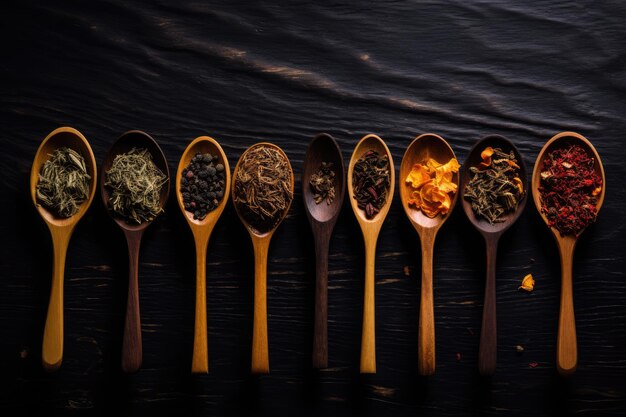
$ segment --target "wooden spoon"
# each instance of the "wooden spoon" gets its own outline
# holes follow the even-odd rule
[[[94,196],[96,187],[96,164],[94,155],[90,146],[85,137],[76,129],[69,127],[61,127],[50,133],[43,141],[38,149],[31,169],[30,184],[31,198],[37,210],[50,230],[53,247],[53,274],[49,304],[43,339],[42,354],[43,367],[48,371],[56,371],[62,363],[63,353],[64,326],[63,311],[63,293],[65,260],[68,246],[73,230],[90,206]],[[54,151],[62,147],[71,148],[83,156],[87,171],[91,178],[88,199],[80,205],[77,213],[68,218],[60,218],[38,203],[36,195],[36,190],[39,179],[39,174],[43,165]]]
[[[519,174],[525,192],[515,211],[508,214],[502,222],[491,224],[486,220],[475,215],[472,209],[470,201],[462,198],[462,205],[465,213],[470,221],[482,235],[485,239],[487,256],[487,271],[478,361],[479,372],[483,375],[490,376],[495,372],[497,359],[496,293],[495,288],[497,247],[499,238],[519,218],[526,204],[528,191],[526,168],[522,157],[517,148],[509,141],[501,136],[493,135],[486,137],[475,144],[462,169],[461,185],[458,191],[463,194],[468,183],[471,178],[470,167],[478,166],[482,161],[481,152],[487,147],[499,148],[506,152],[513,151],[520,169]]]
[[[560,255],[562,278],[559,324],[557,344],[557,368],[560,374],[567,375],[574,373],[577,367],[577,345],[573,299],[572,272],[573,258],[576,242],[585,229],[574,235],[568,235],[562,236],[556,228],[550,228],[556,240]],[[605,197],[605,176],[603,166],[599,155],[593,145],[582,135],[572,132],[562,132],[551,138],[544,146],[537,157],[532,176],[532,192],[534,201],[538,211],[545,223],[549,225],[548,220],[541,210],[541,198],[539,190],[543,160],[552,151],[558,148],[575,144],[584,148],[594,159],[594,170],[602,180],[602,188],[597,201],[596,209],[598,213]]]
[[[343,160],[341,152],[337,143],[330,135],[324,133],[314,137],[310,144],[304,159],[302,178],[302,193],[307,216],[311,227],[315,243],[316,268],[315,311],[312,362],[315,369],[328,368],[327,308],[328,258],[330,239],[344,200],[345,186],[345,177]],[[322,162],[330,162],[335,175],[335,197],[330,204],[325,200],[317,204],[314,199],[313,191],[309,183],[312,175],[320,168]]]
[[[361,229],[363,235],[365,247],[365,258],[366,262],[365,271],[364,306],[360,366],[360,373],[376,373],[375,328],[375,262],[376,244],[381,227],[392,203],[395,184],[395,170],[392,155],[383,140],[374,134],[369,134],[362,138],[356,146],[351,158],[348,171],[348,189],[351,205]],[[373,219],[367,219],[366,214],[358,207],[358,203],[354,196],[353,178],[354,166],[361,156],[370,150],[375,151],[381,156],[387,155],[389,160],[390,180],[388,195],[385,203]]]
[[[452,149],[442,137],[434,134],[423,134],[415,139],[408,147],[403,157],[400,169],[400,183],[399,187],[402,204],[407,216],[420,237],[422,257],[422,274],[418,347],[418,370],[421,375],[432,375],[435,371],[435,332],[433,298],[433,252],[436,235],[439,229],[448,218],[455,206],[459,190],[453,195],[450,209],[446,215],[438,215],[434,218],[427,217],[421,210],[409,206],[408,202],[414,189],[404,181],[407,177],[416,163],[425,163],[430,157],[442,164],[456,158]],[[459,173],[453,173],[452,180],[458,187],[459,181]]]
[[[107,172],[111,167],[116,156],[128,152],[134,148],[141,149],[147,149],[150,154],[155,165],[167,176],[168,180],[161,189],[160,198],[161,207],[165,206],[169,192],[169,180],[170,176],[167,162],[161,149],[154,139],[144,132],[136,130],[132,130],[121,135],[111,147],[104,159],[101,170],[100,187],[101,196],[105,207],[113,219],[123,231],[127,241],[129,256],[129,287],[122,350],[122,371],[129,373],[135,372],[140,368],[142,360],[142,345],[138,285],[138,260],[141,240],[143,233],[152,221],[144,222],[140,224],[131,224],[116,216],[110,208],[110,201],[109,190],[105,185]]]
[[[237,213],[242,223],[249,232],[253,245],[255,260],[255,279],[253,333],[251,368],[252,374],[269,374],[269,362],[267,316],[267,260],[270,241],[274,233],[289,211],[291,200],[281,215],[280,219],[272,229],[266,230],[257,230],[242,216],[235,202],[237,178],[240,165],[246,153],[255,148],[260,146],[273,148],[281,154],[287,161],[291,178],[289,186],[293,194],[294,184],[293,172],[287,156],[279,146],[265,142],[260,142],[248,148],[241,156],[233,172],[232,190],[231,197]]]
[[[188,145],[180,160],[176,176],[175,188],[178,204],[190,227],[194,238],[196,250],[196,297],[193,355],[192,360],[192,373],[208,373],[208,362],[206,302],[206,255],[209,238],[215,225],[219,219],[228,201],[230,190],[230,170],[227,158],[223,150],[216,140],[207,136],[202,136],[197,138]],[[194,215],[185,209],[181,189],[182,172],[189,164],[191,160],[197,153],[214,155],[218,157],[218,162],[224,166],[224,193],[217,207],[206,215],[203,220],[194,220]]]

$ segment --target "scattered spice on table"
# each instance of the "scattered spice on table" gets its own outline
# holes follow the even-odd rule
[[[538,362],[530,362],[529,365],[531,368],[535,368],[539,365]]]
[[[411,171],[405,179],[405,183],[412,188],[411,197],[408,201],[408,205],[420,210],[428,217],[433,218],[440,214],[444,215],[449,212],[452,202],[452,197],[457,190],[457,185],[453,181],[453,174],[458,172],[460,165],[455,157],[443,164],[439,163],[434,158],[429,158],[428,160],[414,165]]]
[[[516,353],[518,354],[522,354],[524,351],[525,350],[523,346],[521,345],[516,345],[515,350],[516,348]]]
[[[575,144],[570,146],[555,149],[548,153],[544,159],[541,168],[539,189],[541,202],[541,210],[548,220],[549,226],[557,229],[561,235],[576,235],[596,220],[597,211],[597,202],[603,186],[601,177],[594,170],[595,159],[581,146]]]
[[[456,361],[459,362],[461,361],[462,357],[461,353],[459,352],[458,351],[455,355]]]
[[[193,218],[197,220],[201,220],[205,219],[208,213],[216,209],[224,196],[225,180],[225,168],[223,164],[219,162],[219,156],[208,153],[197,153],[190,161],[186,168],[182,171],[180,188],[185,210],[193,214]]]
[[[87,172],[85,160],[79,153],[67,147],[63,147],[55,150],[47,161],[43,164],[39,173],[36,189],[37,202],[57,216],[63,218],[69,218],[78,212],[80,205],[88,199],[90,188],[91,177]]]
[[[521,284],[518,289],[519,290],[523,290],[527,292],[532,292],[534,289],[535,281],[532,275],[533,274],[527,274],[523,279]]]
[[[293,199],[293,193],[292,186],[293,180],[289,161],[281,152],[272,147],[264,145],[255,145],[245,152],[240,161],[237,174],[234,179],[234,202],[240,215],[257,231],[262,233],[270,230],[278,224]]]
[[[372,219],[378,214],[386,202],[390,185],[390,163],[387,155],[380,155],[377,151],[369,150],[362,155],[354,165],[352,182],[354,190],[354,197],[357,201],[358,208],[364,211],[367,219]]]
[[[515,211],[525,192],[520,175],[520,169],[513,151],[506,153],[499,148],[486,147],[481,153],[482,162],[477,166],[470,167],[471,178],[464,191],[464,198],[470,201],[472,209],[477,217],[481,217],[492,224],[504,221],[508,214]]]
[[[403,274],[408,277],[410,276],[410,267],[407,265],[406,264],[403,268]]]
[[[139,224],[152,220],[163,211],[160,201],[162,187],[167,183],[168,177],[154,164],[151,153],[146,149],[133,148],[129,152],[116,155],[110,168],[105,173],[105,185],[109,192],[109,207],[115,215],[120,217],[131,223]]]
[[[333,201],[336,193],[335,186],[335,173],[333,170],[333,162],[322,162],[319,168],[315,173],[311,175],[309,183],[312,190],[315,203],[319,204],[324,200],[329,206]]]

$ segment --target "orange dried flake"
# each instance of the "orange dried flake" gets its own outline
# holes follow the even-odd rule
[[[450,159],[447,163],[442,164],[430,157],[425,163],[419,163],[414,165],[411,171],[405,179],[405,183],[414,189],[411,193],[411,197],[408,201],[408,205],[420,210],[428,217],[433,218],[439,214],[444,215],[448,213],[451,207],[452,201],[450,194],[457,192],[457,185],[453,181],[453,174],[458,172],[460,165],[455,158]]]
[[[521,285],[518,289],[519,290],[523,290],[528,292],[532,292],[534,288],[535,282],[534,278],[533,278],[532,274],[527,274],[523,279]]]
[[[487,167],[491,165],[491,156],[494,154],[495,150],[491,147],[486,147],[481,153],[481,157],[483,160],[480,165]]]

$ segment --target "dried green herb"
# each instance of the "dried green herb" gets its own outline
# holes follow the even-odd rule
[[[155,165],[150,154],[147,149],[138,149],[134,148],[130,151],[116,156],[110,168],[106,173],[105,184],[109,191],[110,209],[118,216],[124,218],[127,222],[140,224],[144,222],[153,220],[163,210],[160,203],[161,188],[168,182],[167,176]]]
[[[333,164],[332,162],[322,162],[317,172],[311,175],[309,183],[313,191],[314,203],[319,204],[325,200],[329,206],[333,201],[335,197],[335,172],[332,170]]]
[[[36,189],[36,196],[38,202],[58,216],[64,218],[70,217],[76,213],[82,203],[88,199],[89,194],[91,177],[87,172],[85,161],[82,155],[67,147],[63,147],[55,150],[43,165],[39,174],[39,178]]]
[[[481,154],[483,161],[478,166],[470,167],[472,177],[466,186],[464,192],[464,198],[470,201],[472,209],[477,217],[481,217],[493,224],[504,221],[507,214],[515,211],[525,192],[522,181],[519,176],[520,170],[513,152],[505,153],[501,149],[488,147]]]
[[[289,162],[283,154],[274,148],[263,145],[256,145],[244,153],[239,164],[238,172],[234,179],[234,191],[233,199],[239,213],[256,231],[263,233],[269,231],[278,224],[284,212],[289,206],[293,198],[293,191],[291,185],[293,180]]]
[[[381,156],[378,152],[370,150],[363,154],[355,164],[353,170],[353,177],[352,181],[354,190],[354,197],[358,203],[358,208],[364,211],[368,219],[373,219],[386,202],[390,184],[390,173],[388,155]]]

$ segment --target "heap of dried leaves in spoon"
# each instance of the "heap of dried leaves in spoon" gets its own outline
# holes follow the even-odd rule
[[[237,174],[234,179],[233,199],[239,214],[257,231],[263,233],[269,231],[277,225],[293,199],[293,192],[292,188],[293,180],[289,161],[281,152],[271,147],[263,145],[256,145],[245,152],[241,158]]]
[[[70,217],[76,213],[83,202],[88,199],[91,178],[87,172],[84,158],[77,152],[67,147],[63,147],[55,150],[42,167],[40,172],[36,190],[37,201],[58,216],[64,218]]]
[[[105,174],[105,185],[109,191],[110,209],[118,216],[124,218],[127,222],[139,224],[148,221],[152,221],[157,215],[163,211],[160,201],[161,190],[168,180],[167,176],[155,165],[150,154],[147,149],[138,149],[134,148],[130,151],[116,156],[110,168]]]

